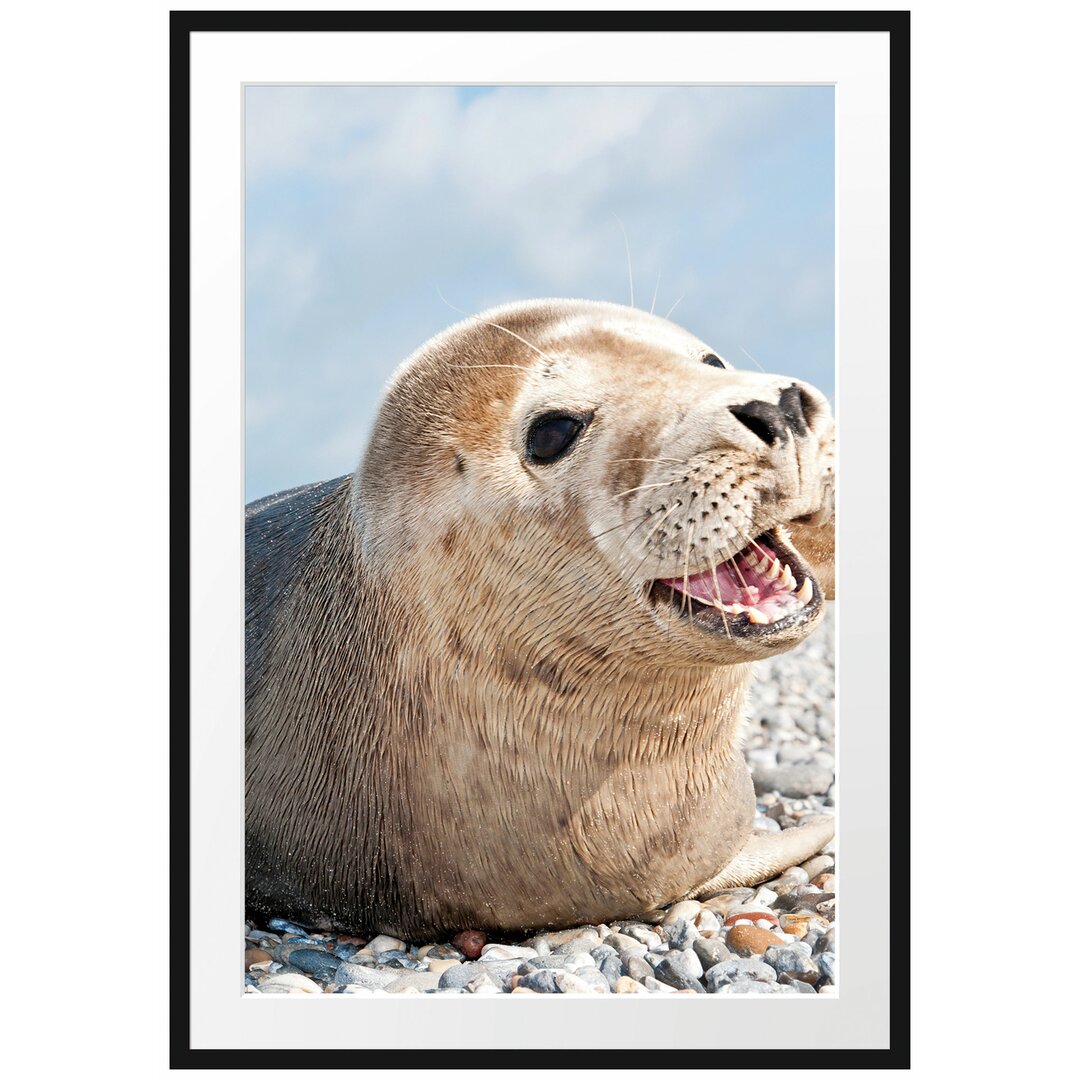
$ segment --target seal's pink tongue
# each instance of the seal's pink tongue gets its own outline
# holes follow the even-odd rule
[[[809,577],[805,579],[800,587],[791,571],[763,541],[757,541],[716,567],[685,577],[661,579],[663,584],[702,603],[728,611],[733,614],[748,613],[751,622],[760,623],[774,622],[807,603],[813,592]]]

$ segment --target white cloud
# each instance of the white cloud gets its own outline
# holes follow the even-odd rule
[[[535,295],[583,295],[626,302],[628,293],[623,237],[613,213],[625,222],[633,251],[637,304],[648,308],[658,268],[664,271],[656,308],[662,314],[684,293],[675,317],[738,363],[738,345],[772,354],[790,374],[803,361],[816,380],[828,379],[832,339],[831,161],[830,92],[788,88],[674,87],[504,87],[467,102],[449,87],[251,87],[247,99],[249,452],[253,475],[267,477],[284,462],[297,466],[287,483],[318,478],[340,454],[340,472],[353,468],[362,446],[345,453],[371,417],[380,388],[395,364],[427,336],[457,316],[437,300],[436,287],[463,309]],[[260,426],[261,395],[279,395],[281,386],[291,387],[295,448],[284,447],[281,415]],[[259,479],[260,491],[283,484]]]

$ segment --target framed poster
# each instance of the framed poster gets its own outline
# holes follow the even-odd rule
[[[174,13],[172,28],[174,497],[191,546],[174,551],[174,609],[190,616],[174,640],[173,914],[194,928],[172,1005],[176,1066],[358,1065],[363,1048],[403,1047],[403,1067],[441,1063],[470,1030],[468,1064],[497,1067],[508,1057],[474,1051],[528,1048],[535,1064],[665,1064],[673,1048],[741,1068],[767,1047],[771,1059],[902,1068],[908,1057],[906,941],[892,941],[888,908],[906,876],[907,711],[906,570],[890,564],[890,535],[906,535],[906,433],[888,421],[907,412],[907,13],[312,13]]]

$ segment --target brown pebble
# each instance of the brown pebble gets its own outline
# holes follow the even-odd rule
[[[468,960],[475,960],[479,958],[482,950],[487,941],[486,935],[482,932],[473,930],[464,930],[453,938],[451,944],[461,952]]]
[[[779,921],[777,916],[771,912],[765,911],[744,911],[729,915],[725,920],[725,926],[731,926],[736,922],[740,920],[749,920],[753,922],[764,920],[775,926],[779,926]]]
[[[365,937],[350,935],[339,935],[336,939],[337,943],[342,944],[362,946],[366,945],[369,939]]]
[[[739,925],[731,928],[727,935],[726,944],[729,949],[742,957],[753,955],[763,955],[770,946],[784,946],[785,942],[771,931],[748,925]]]
[[[781,930],[786,933],[791,935],[800,940],[807,935],[809,927],[810,917],[806,915],[786,915],[781,917]]]
[[[823,872],[814,878],[811,883],[828,893],[835,893],[835,875],[830,872]]]
[[[250,948],[245,950],[244,961],[245,970],[249,970],[252,964],[269,963],[272,959],[271,954],[260,948]]]

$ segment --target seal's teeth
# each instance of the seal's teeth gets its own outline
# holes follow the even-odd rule
[[[776,580],[780,575],[780,564],[779,559],[774,559],[769,567],[766,575],[769,580]]]
[[[808,603],[812,596],[813,589],[810,578],[806,577],[800,589],[794,594],[803,604]]]
[[[760,624],[767,624],[771,621],[768,616],[756,608],[749,608],[747,611],[748,616],[751,623]]]
[[[782,576],[781,580],[784,586],[789,589],[794,589],[796,582],[788,565],[784,564]]]

